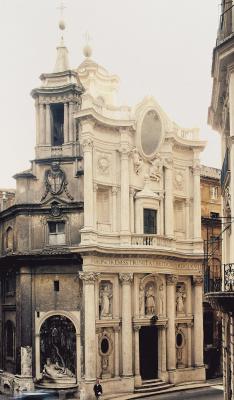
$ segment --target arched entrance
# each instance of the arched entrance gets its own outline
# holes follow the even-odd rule
[[[139,333],[140,360],[140,372],[142,380],[146,380],[155,379],[158,377],[158,330],[156,326],[152,325],[150,326],[142,326]]]
[[[45,365],[49,363],[52,365],[56,365],[64,370],[67,374],[76,376],[76,332],[75,327],[70,319],[62,315],[54,315],[47,318],[42,325],[40,331],[40,372],[42,373],[45,368]]]

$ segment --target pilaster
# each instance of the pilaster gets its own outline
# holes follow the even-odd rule
[[[166,236],[170,237],[174,237],[174,219],[173,198],[173,179],[172,181],[173,173],[173,159],[171,158],[167,158],[165,164],[165,211],[166,209],[165,216],[165,232]]]
[[[84,314],[85,324],[84,329],[85,333],[84,338],[85,336],[85,380],[95,380],[96,376],[96,341],[95,318],[95,294],[94,285],[100,274],[92,272],[79,272],[79,278],[83,281],[84,289],[84,298],[85,316]]]
[[[193,303],[194,305],[194,341],[193,345],[194,351],[194,363],[196,367],[200,367],[204,365],[203,360],[203,306],[202,308],[203,291],[202,287],[203,281],[203,277],[201,276],[193,276],[194,294],[194,299]]]
[[[133,273],[120,273],[119,278],[122,285],[122,372],[124,377],[132,376],[132,322],[131,301],[131,284],[133,280]]]
[[[92,229],[93,227],[93,213],[94,209],[93,204],[93,143],[91,139],[89,138],[85,138],[82,143],[83,150],[84,156],[84,228],[87,229]]]
[[[176,368],[176,354],[175,331],[175,290],[176,292],[175,286],[177,282],[177,277],[174,275],[167,275],[166,277],[167,287],[166,285],[167,303],[167,310],[168,324],[166,341],[167,343],[167,370],[173,372]],[[169,375],[169,380],[170,378],[170,373]]]
[[[134,373],[135,377],[134,378],[135,382],[135,386],[140,386],[141,384],[140,366],[140,362],[139,343],[139,331],[141,327],[142,326],[136,325],[134,325],[134,346],[135,350],[134,365],[135,366]]]

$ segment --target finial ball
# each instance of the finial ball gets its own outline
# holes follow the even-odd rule
[[[60,20],[59,22],[59,26],[60,30],[65,30],[66,26],[64,20]]]
[[[92,49],[88,44],[86,45],[85,45],[83,49],[83,53],[85,57],[91,57],[92,53]]]

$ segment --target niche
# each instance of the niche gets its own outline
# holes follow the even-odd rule
[[[59,146],[63,144],[64,142],[64,104],[62,103],[59,103],[55,104],[51,104],[50,106],[51,114],[50,112],[51,118],[51,124],[52,142],[52,146]]]

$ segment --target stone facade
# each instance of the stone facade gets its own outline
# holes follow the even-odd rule
[[[202,279],[203,246],[201,236],[200,171],[199,155],[204,146],[196,129],[185,129],[172,122],[152,97],[147,97],[134,108],[117,106],[115,102],[119,78],[110,74],[88,56],[76,70],[68,69],[67,50],[61,42],[54,73],[41,75],[41,87],[32,91],[36,114],[36,155],[30,170],[15,175],[17,187],[14,205],[0,213],[1,257],[1,290],[2,304],[0,312],[5,343],[0,359],[2,370],[1,385],[17,391],[34,384],[40,387],[53,387],[76,391],[77,385],[87,399],[93,396],[92,389],[96,376],[101,376],[104,393],[133,392],[144,380],[157,378],[170,383],[204,380],[203,346]]]
[[[222,203],[222,216],[223,224],[222,247],[222,288],[215,293],[209,293],[207,297],[213,307],[217,309],[223,313],[223,358],[224,396],[225,400],[234,399],[234,333],[233,329],[234,323],[233,315],[234,305],[234,287],[233,283],[234,269],[234,233],[233,226],[234,204],[234,144],[233,140],[234,130],[234,26],[234,8],[232,2],[225,0],[221,1],[221,9],[220,24],[216,44],[213,53],[212,72],[213,82],[213,86],[211,102],[209,109],[208,121],[211,126],[221,134],[221,158],[223,163],[221,173]]]
[[[201,174],[201,216],[202,238],[204,242],[204,291],[205,293],[221,287],[221,283],[222,273],[221,268],[222,246],[222,236],[221,209],[221,198],[220,175],[220,170],[202,165]],[[221,313],[213,309],[204,297],[203,303],[204,323],[204,360],[206,367],[206,374],[207,378],[216,377],[222,375],[222,348],[221,344],[222,338],[222,322]]]

